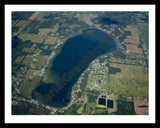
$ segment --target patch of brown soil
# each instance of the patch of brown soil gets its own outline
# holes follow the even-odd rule
[[[32,14],[33,15],[29,17],[30,20],[34,20],[39,14],[41,12],[36,12]]]

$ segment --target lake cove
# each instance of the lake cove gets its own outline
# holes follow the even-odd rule
[[[32,94],[33,98],[45,104],[56,107],[63,107],[67,105],[70,101],[71,97],[71,91],[72,87],[78,79],[81,73],[87,68],[91,61],[95,59],[96,57],[101,55],[112,51],[115,50],[116,46],[114,41],[111,36],[110,36],[103,32],[97,29],[87,29],[82,32],[82,34],[76,36],[68,39],[63,47],[61,51],[56,57],[52,63],[52,67],[51,70],[56,73],[56,76],[58,76],[58,82],[54,84],[50,84],[43,83],[34,90]]]

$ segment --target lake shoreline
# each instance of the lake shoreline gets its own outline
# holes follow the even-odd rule
[[[83,57],[89,58],[89,54],[90,54],[90,58],[93,57],[91,60],[95,60],[97,57],[112,51],[115,50],[116,46],[114,40],[113,41],[108,43],[105,39],[107,36],[111,38],[108,34],[100,30],[94,28],[92,29],[87,29],[83,31],[83,33],[77,36],[67,39],[63,46],[60,50],[52,60],[50,60],[49,65],[53,63],[54,64],[48,68],[52,68],[48,70],[54,70],[60,77],[59,78],[63,80],[64,85],[61,83],[56,84],[48,83],[47,84],[43,83],[38,87],[34,90],[38,91],[43,90],[43,95],[46,94],[46,100],[42,100],[45,101],[47,105],[48,104],[49,103],[52,107],[51,103],[55,108],[58,104],[59,107],[63,107],[70,103],[71,99],[71,96],[72,88],[76,82],[79,78],[81,73],[83,73],[88,67],[91,62],[88,59],[85,63]],[[64,75],[62,72],[70,73],[68,72],[71,71],[72,76],[74,71],[75,75],[75,78],[74,76],[72,80],[68,79],[69,75],[67,74]],[[65,57],[65,63],[63,63],[57,58],[61,56],[66,56],[69,60],[68,61]],[[76,62],[80,63],[79,67],[83,68],[81,69],[75,69],[77,66]],[[77,53],[77,56],[71,58],[69,57],[73,55],[74,52],[75,56]],[[73,41],[73,43],[71,43],[72,40],[76,41],[77,39],[76,45]],[[71,48],[71,52],[70,49],[71,45],[73,47],[74,45],[75,49]],[[84,54],[80,54],[82,49],[85,52],[81,52]],[[49,90],[45,90],[45,85]],[[56,101],[52,100],[52,95]],[[82,41],[88,41],[87,44]],[[62,89],[57,90],[62,86],[63,86]],[[92,46],[88,45],[90,44],[94,44]],[[90,52],[86,52],[88,51],[92,51],[92,53]],[[73,61],[76,64],[72,64]],[[37,96],[40,94],[41,96],[41,91]],[[100,44],[102,45],[103,43],[103,48]],[[59,59],[62,59],[62,61],[64,57]],[[69,66],[71,65],[69,64],[73,65],[75,66]],[[61,72],[57,73],[57,71]],[[47,104],[47,99],[48,101],[48,103]],[[80,46],[81,47],[81,51],[80,48]],[[78,47],[78,52],[77,50]],[[88,48],[90,49],[85,49]],[[65,55],[68,54],[67,56]],[[44,89],[40,89],[41,88],[42,88]]]

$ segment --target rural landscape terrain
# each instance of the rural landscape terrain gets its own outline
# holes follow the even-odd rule
[[[149,15],[148,12],[78,12],[12,12],[12,115],[149,115],[149,79],[148,77],[149,59],[148,19]],[[116,50],[99,56],[92,60],[86,69],[81,74],[70,90],[70,100],[68,104],[62,107],[51,105],[46,103],[42,96],[36,93],[33,93],[42,83],[49,84],[57,82],[59,76],[52,69],[52,64],[57,56],[60,53],[67,40],[80,34],[85,30],[94,28],[100,30],[109,35],[110,33],[115,31],[115,29],[121,22],[125,25],[124,29],[119,31],[116,37],[113,38],[116,44]],[[58,92],[55,88],[54,93]],[[38,98],[34,98],[35,94]]]

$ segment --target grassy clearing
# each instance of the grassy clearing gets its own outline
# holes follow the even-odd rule
[[[45,35],[31,34],[20,34],[18,37],[24,41],[29,40],[34,43],[43,43],[44,39],[45,39]]]
[[[77,111],[78,114],[82,114],[83,110],[83,106],[81,106]]]
[[[21,83],[20,87],[20,91],[23,96],[30,98],[32,98],[32,91],[38,86],[41,79],[41,77],[35,77],[31,80],[26,79]]]
[[[32,98],[32,92],[39,84],[41,80],[41,78],[38,74],[41,72],[38,70],[29,69],[25,75],[24,78],[25,78],[21,84],[20,87],[20,91],[23,96],[30,98]]]
[[[110,66],[113,67],[121,69],[121,72],[114,74],[109,75],[112,77],[121,78],[133,79],[140,80],[148,81],[148,74],[143,72],[144,68],[142,66],[128,65],[122,64],[110,63]]]
[[[83,114],[86,115],[92,115],[94,112],[96,107],[96,103],[92,103],[88,102],[84,105],[83,112]]]
[[[28,69],[27,73],[25,75],[25,79],[29,79],[28,80],[30,79],[31,80],[36,76],[39,74],[39,70],[29,69]]]
[[[14,63],[19,64],[21,63],[25,56],[17,56],[15,60],[14,59]]]
[[[131,35],[133,36],[127,36],[127,38],[138,39],[139,41],[139,38],[138,31],[136,27],[131,25],[127,25],[124,29],[126,31],[131,31]]]
[[[42,21],[46,20],[42,18],[45,16],[47,16],[51,13],[47,12],[49,13],[44,12],[40,12],[36,18],[36,20]]]
[[[82,21],[83,20],[84,14],[78,14],[74,17],[79,19],[78,20],[78,21]]]
[[[34,47],[29,48],[25,47],[21,50],[24,52],[29,53],[34,53],[35,50]]]
[[[99,108],[106,108],[106,106],[104,105],[98,105]]]
[[[33,56],[34,55],[27,55],[24,59],[21,64],[24,65],[30,65],[31,60],[32,62]]]
[[[137,97],[148,98],[148,74],[143,72],[144,68],[140,66],[129,65],[121,64],[115,64],[111,63],[110,66],[121,69],[121,72],[117,72],[119,73],[109,75],[109,92],[118,95],[133,96]]]
[[[53,30],[48,28],[44,28],[42,29],[38,29],[39,31],[38,35],[45,36],[46,36]]]
[[[138,45],[128,44],[126,44],[126,48],[128,52],[133,53],[143,54],[143,52],[141,48],[138,48]]]
[[[124,59],[112,57],[108,60],[112,63],[117,63],[131,65],[131,64],[134,65],[143,66],[144,67],[146,65],[144,60],[143,59],[139,57],[135,58],[136,57],[131,58],[131,59],[127,57],[127,58]],[[129,53],[127,54],[131,54],[133,53]],[[140,55],[140,54],[139,53],[139,55]]]
[[[37,55],[33,60],[32,65],[31,63],[31,68],[41,69],[46,61],[47,57],[48,56]]]
[[[20,20],[16,25],[15,23],[15,27],[19,27],[18,31],[13,33],[13,37],[14,35],[18,35],[30,22],[29,20]]]
[[[34,43],[43,43],[44,39],[45,41],[46,36],[50,34],[53,35],[58,31],[59,25],[60,24],[56,24],[53,29],[45,28],[37,30],[40,32],[37,34],[33,34],[21,33],[19,36],[19,38],[23,40],[24,41],[29,40]],[[53,44],[57,39],[57,37],[48,37],[45,43],[46,44]]]
[[[110,77],[109,80],[110,81],[109,84],[109,92],[111,93],[115,93],[113,94],[119,95],[132,96],[137,97],[148,98],[148,82],[146,81],[134,80],[130,79],[120,78]]]
[[[127,42],[134,44],[140,44],[140,41],[137,39],[126,39],[126,43]]]
[[[58,38],[57,37],[53,37],[47,36],[49,37],[45,40],[44,44],[51,44],[52,45],[56,43],[54,42],[56,42]]]
[[[144,49],[148,49],[149,43],[148,34],[149,32],[148,31],[149,27],[148,29],[148,23],[138,23],[138,27],[140,36],[141,39],[143,44],[144,44]]]
[[[134,108],[134,104],[135,103],[126,101],[118,100],[117,103],[117,113],[116,111],[117,115],[135,115],[136,114]]]
[[[52,30],[52,34],[54,34],[58,31],[59,27],[59,23],[57,23]]]
[[[139,33],[136,27],[131,25],[127,25],[125,28],[125,31],[130,31],[131,32],[131,36],[126,36],[127,40],[126,38],[126,42],[130,43],[132,44],[126,44],[126,48],[128,52],[132,53],[136,53],[143,54],[142,49],[137,46],[140,44]]]

